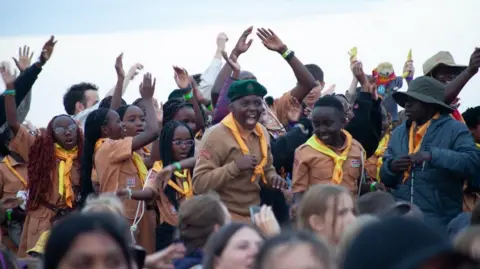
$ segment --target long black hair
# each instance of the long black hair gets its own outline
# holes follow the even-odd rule
[[[194,135],[192,131],[185,123],[178,121],[169,121],[163,128],[160,137],[160,157],[162,161],[164,167],[173,163],[180,160],[174,160],[174,154],[172,148],[172,144],[175,131],[178,127],[185,127],[189,132],[191,139],[194,139]],[[176,192],[171,186],[167,185],[165,189],[165,194],[173,206],[178,210],[179,206],[176,196]],[[192,146],[188,154],[188,158],[193,157],[195,150],[195,145]],[[175,176],[172,174],[172,180],[175,180]]]
[[[119,115],[121,121],[123,121],[124,116],[129,107],[133,105],[123,105],[119,107],[116,111]]]
[[[93,157],[95,149],[95,145],[98,139],[102,138],[102,134],[101,127],[107,124],[108,119],[107,116],[110,109],[102,108],[92,111],[87,117],[85,123],[83,152],[81,166],[81,177],[80,206],[83,206],[85,200],[89,194],[94,193],[93,183],[91,178],[94,160],[93,161]]]

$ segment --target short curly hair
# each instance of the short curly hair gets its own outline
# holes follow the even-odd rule
[[[480,125],[480,106],[476,106],[478,107],[468,108],[462,115],[462,116],[468,128],[473,129]]]
[[[85,82],[80,82],[82,83],[75,84],[70,87],[66,92],[63,97],[63,102],[65,110],[68,115],[74,115],[75,113],[75,106],[77,102],[79,102],[83,103],[85,100],[85,91],[89,90],[93,90],[98,91],[98,87],[94,84]]]

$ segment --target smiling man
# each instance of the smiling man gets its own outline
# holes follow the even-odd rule
[[[425,221],[430,225],[446,229],[448,223],[462,211],[462,194],[465,178],[471,178],[478,173],[480,160],[472,137],[466,126],[448,115],[454,110],[443,101],[445,96],[445,84],[431,77],[423,76],[415,79],[411,82],[407,91],[394,93],[393,97],[398,105],[405,108],[406,122],[396,128],[392,134],[388,147],[383,159],[383,164],[380,171],[380,178],[386,186],[392,188],[392,194],[399,200],[408,201],[418,206],[424,213]]]
[[[216,191],[231,214],[233,220],[246,222],[250,220],[250,207],[260,205],[260,184],[271,186],[278,189],[287,187],[286,182],[276,173],[270,148],[270,137],[265,127],[258,123],[260,116],[263,111],[262,99],[267,93],[266,88],[254,80],[235,81],[228,90],[229,108],[231,112],[219,123],[207,130],[202,139],[193,178],[193,187],[196,194],[206,193],[211,190]]]

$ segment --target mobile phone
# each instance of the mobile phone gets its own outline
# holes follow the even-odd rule
[[[250,215],[252,224],[256,223],[255,222],[254,219],[254,215],[260,212],[261,208],[260,206],[250,206],[249,211],[250,209]]]
[[[129,248],[131,248],[133,257],[136,262],[137,266],[137,268],[143,268],[146,256],[146,250],[142,247],[137,245],[133,245]]]

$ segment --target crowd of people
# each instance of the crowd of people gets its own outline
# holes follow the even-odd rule
[[[27,46],[21,47],[15,62],[19,75],[5,62],[0,65],[0,72],[6,87],[0,101],[0,214],[2,245],[0,252],[0,268],[81,269],[85,268],[266,269],[357,268],[407,269],[477,268],[480,261],[480,204],[476,203],[480,193],[480,105],[459,113],[459,93],[480,68],[480,48],[475,48],[467,65],[456,64],[450,52],[440,51],[423,63],[423,74],[415,77],[415,67],[410,53],[399,77],[389,62],[381,63],[370,73],[365,71],[354,47],[350,52],[351,86],[343,93],[326,88],[323,70],[317,64],[304,64],[288,46],[270,29],[249,27],[241,35],[230,54],[226,52],[227,34],[219,33],[215,57],[204,73],[191,75],[182,67],[173,66],[176,87],[162,103],[155,98],[156,78],[137,63],[125,73],[122,53],[113,62],[118,81],[104,98],[100,100],[97,85],[85,82],[72,85],[62,98],[66,114],[54,115],[45,128],[38,128],[27,120],[31,99],[32,86],[54,53],[56,41],[53,36],[45,43],[37,60],[32,63],[33,54]],[[251,48],[253,31],[267,50],[276,53],[290,66],[297,81],[279,97],[273,98],[254,74],[241,68],[239,59]],[[143,71],[138,99],[129,105],[122,97],[131,80]],[[399,91],[404,82],[408,85],[407,91]]]

